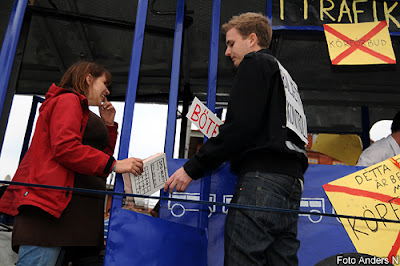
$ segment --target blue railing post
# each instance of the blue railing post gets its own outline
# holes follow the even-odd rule
[[[43,103],[45,99],[41,97],[37,96],[33,96],[32,101],[31,109],[24,138],[24,139],[19,162],[21,162],[23,158],[29,147],[29,143],[31,138],[34,121],[37,112],[37,108],[39,103]]]
[[[361,137],[363,146],[363,150],[369,147],[370,145],[370,137],[369,133],[370,129],[370,123],[369,108],[366,106],[362,106],[361,108],[362,128],[362,132]]]
[[[180,67],[182,47],[183,26],[184,20],[184,7],[185,3],[184,0],[178,0],[177,3],[176,16],[175,29],[173,51],[171,79],[169,97],[167,127],[166,132],[165,147],[165,151],[167,158],[173,158],[174,143],[175,137],[176,120],[176,116],[178,100],[178,96],[180,77]]]
[[[174,37],[173,54],[172,63],[171,78],[169,95],[168,110],[168,116],[164,151],[166,154],[167,159],[172,159],[173,155],[175,139],[176,121],[177,106],[178,102],[178,97],[180,77],[180,67],[182,48],[182,44],[184,24],[184,20],[185,4],[184,0],[178,0],[177,3],[176,13],[175,30]],[[161,196],[166,197],[168,196],[168,192],[164,192],[162,189]]]
[[[208,73],[207,101],[207,107],[213,112],[215,112],[216,93],[217,81],[218,59],[218,53],[220,25],[220,16],[221,0],[213,0],[212,12],[211,29],[209,58]],[[201,179],[200,196],[200,200],[209,201],[211,177],[209,172],[205,177]],[[205,205],[200,205],[201,207],[199,217],[199,227],[204,229],[208,228],[208,207]]]
[[[139,75],[140,64],[143,45],[145,25],[146,21],[148,5],[148,0],[139,0],[138,3],[134,36],[130,66],[127,88],[125,100],[124,113],[121,132],[118,159],[121,160],[127,158],[128,156],[134,108],[136,97]],[[121,209],[122,203],[122,196],[114,196],[112,202],[109,224],[110,230],[113,225],[112,220],[113,212],[117,212]],[[119,192],[123,192],[124,188],[123,180],[121,174],[117,174],[114,186],[114,191]]]
[[[10,78],[12,68],[21,30],[22,25],[28,0],[15,0],[11,13],[8,26],[5,34],[3,43],[0,54],[0,112],[3,113],[4,104]],[[1,154],[1,148],[0,151]]]

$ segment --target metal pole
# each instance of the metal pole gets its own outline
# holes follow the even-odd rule
[[[370,146],[370,138],[369,134],[370,128],[370,122],[369,109],[367,106],[363,106],[361,107],[362,117],[362,138],[361,136],[363,146],[363,150],[364,150]]]
[[[125,103],[120,142],[118,158],[119,160],[127,158],[128,156],[134,108],[136,97],[138,82],[142,50],[143,46],[144,32],[148,6],[148,0],[139,0],[138,4],[132,51],[126,95],[125,99]],[[109,229],[110,239],[113,225],[112,217],[114,212],[120,211],[122,204],[122,196],[113,196],[112,204],[109,223],[110,231]],[[114,188],[114,192],[123,192],[124,187],[122,175],[117,173]],[[106,252],[110,251],[107,246]]]
[[[219,32],[220,22],[220,18],[221,0],[213,0],[211,28],[210,45],[208,75],[207,102],[207,107],[213,112],[215,112],[216,92],[217,81],[218,59]],[[210,172],[201,179],[200,200],[204,200],[208,201],[210,192],[211,179]],[[199,228],[208,228],[208,207],[204,205],[201,205],[199,217]]]
[[[20,156],[20,158],[19,162],[21,162],[24,156],[28,149],[30,140],[31,138],[34,121],[37,111],[38,103],[43,103],[45,99],[37,96],[33,96],[32,100],[32,104],[30,114],[28,121],[26,130],[24,138],[23,145]]]
[[[3,112],[5,100],[9,83],[14,60],[16,51],[23,22],[25,12],[28,0],[16,0],[12,9],[8,26],[5,34],[3,43],[0,54],[0,111]]]
[[[178,99],[179,82],[180,72],[180,66],[182,47],[183,26],[184,20],[184,0],[178,0],[177,4],[176,15],[175,31],[172,64],[171,79],[169,96],[168,113],[167,127],[166,134],[165,147],[165,151],[167,158],[173,158],[174,143],[175,137],[176,119],[176,115]]]

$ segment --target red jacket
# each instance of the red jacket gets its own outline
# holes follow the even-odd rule
[[[46,99],[40,108],[40,114],[37,121],[34,135],[29,148],[19,166],[12,181],[56,186],[73,187],[76,172],[81,174],[107,177],[110,173],[115,160],[112,156],[117,136],[117,125],[108,128],[110,139],[108,147],[103,152],[82,143],[83,136],[89,116],[88,102],[85,96],[58,87],[53,84],[46,95]],[[18,207],[22,205],[31,205],[39,207],[55,217],[59,218],[71,199],[71,193],[67,191],[10,185],[0,200],[0,211],[15,216],[18,212]]]

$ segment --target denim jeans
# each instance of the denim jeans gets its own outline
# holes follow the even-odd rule
[[[57,260],[61,251],[61,247],[43,247],[39,246],[21,245],[19,248],[17,266],[51,266],[56,265]]]
[[[298,265],[297,252],[301,243],[297,238],[297,228],[298,214],[269,211],[250,210],[234,208],[230,207],[228,213],[225,224],[225,265],[230,265],[234,266],[239,265]],[[302,185],[300,179],[284,175],[271,173],[249,172],[239,176],[234,195],[231,203],[259,206],[298,210],[300,203],[302,191]]]

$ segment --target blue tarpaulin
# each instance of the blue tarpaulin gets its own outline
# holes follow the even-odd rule
[[[198,228],[200,211],[199,204],[173,201],[162,201],[160,212],[160,218],[155,218],[122,209],[113,214],[114,223],[108,240],[105,265],[223,265],[223,246],[224,224],[228,207],[215,205],[207,207],[208,230]],[[328,257],[341,253],[352,253],[357,252],[338,218],[314,215],[300,214],[298,239],[302,242],[298,253],[299,265],[314,265]],[[310,165],[305,175],[305,185],[301,203],[301,210],[316,213],[335,213],[333,208],[324,191],[322,185],[347,175],[361,169],[360,167],[350,166]],[[237,176],[230,172],[228,163],[223,165],[211,173],[211,186],[209,201],[229,203],[232,198]],[[168,197],[180,199],[200,200],[200,181],[193,181],[185,193],[174,193]],[[187,160],[168,160],[170,175]]]
[[[118,266],[125,265],[175,265],[179,266],[196,265],[206,265],[207,252],[207,236],[205,230],[152,217],[124,209],[120,209],[113,212],[113,223],[109,230],[109,237],[107,241],[107,246],[104,265],[114,265]]]

